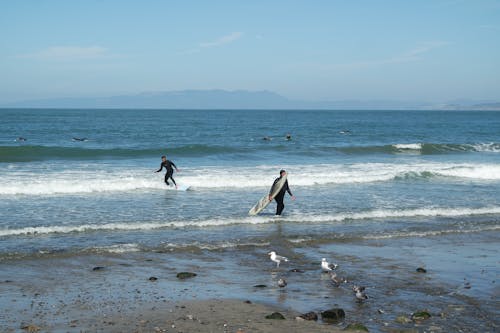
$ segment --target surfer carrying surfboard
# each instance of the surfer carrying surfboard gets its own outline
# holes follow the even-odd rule
[[[295,196],[294,196],[289,188],[288,183],[287,179],[279,191],[278,194],[276,194],[274,198],[277,202],[276,215],[281,215],[282,212],[285,206],[284,203],[284,199],[285,193],[286,191],[290,195],[292,200],[295,200]],[[276,179],[275,180],[273,184],[269,193],[269,201],[273,201],[273,192],[275,192],[275,188],[280,182],[282,178],[287,176],[287,174],[285,170],[280,170],[280,177]]]
[[[164,167],[166,168],[167,172],[166,172],[164,180],[168,187],[170,185],[168,181],[169,177],[171,179],[177,190],[177,185],[175,181],[172,176],[174,171],[173,168],[178,172],[179,170],[176,166],[172,161],[166,159],[166,156],[161,156],[162,162],[160,166],[160,169],[155,172],[160,172],[163,168]]]

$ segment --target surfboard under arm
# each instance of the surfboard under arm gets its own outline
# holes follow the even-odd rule
[[[270,195],[268,194],[264,196],[249,210],[248,214],[251,215],[256,215],[266,208],[269,204],[280,191],[284,185],[288,177],[284,176],[277,183],[273,185],[273,187],[270,192]],[[271,196],[271,200],[269,200],[269,196]]]

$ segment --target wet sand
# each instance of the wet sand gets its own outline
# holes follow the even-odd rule
[[[24,332],[28,330],[46,332],[239,332],[334,332],[356,322],[362,323],[372,332],[396,332],[402,330],[418,332],[494,332],[498,330],[498,263],[496,235],[469,235],[463,238],[452,235],[439,241],[415,239],[374,240],[360,243],[296,244],[281,243],[272,248],[291,259],[278,268],[267,257],[268,248],[248,247],[211,251],[102,253],[74,255],[58,253],[31,258],[0,261],[0,332]],[[316,322],[296,321],[295,316],[312,311],[318,313],[333,308],[342,308],[347,315],[339,324],[326,324],[320,319]],[[348,278],[348,282],[336,287],[319,267],[320,257],[333,258],[339,265],[337,275]],[[364,302],[357,302],[351,289],[354,284],[366,286],[369,299]],[[411,320],[411,313],[427,310],[432,317],[424,320]],[[271,320],[264,317],[276,311],[282,313],[286,320]],[[180,280],[176,274],[184,271],[197,273],[196,277]],[[284,277],[289,283],[285,288],[278,288],[277,280]],[[427,273],[418,273],[415,269],[420,266],[427,269]]]

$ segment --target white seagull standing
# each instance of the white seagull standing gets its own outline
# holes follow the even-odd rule
[[[279,266],[281,261],[283,261],[288,262],[288,258],[278,255],[277,255],[275,251],[272,251],[267,254],[270,255],[270,259],[274,262],[276,262],[277,266],[278,268]]]
[[[328,272],[332,271],[338,267],[338,265],[333,263],[333,264],[328,263],[326,260],[326,258],[322,258],[321,267],[324,272]]]

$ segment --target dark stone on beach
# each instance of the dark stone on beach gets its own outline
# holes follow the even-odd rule
[[[149,278],[150,279],[148,280],[153,282],[158,280],[159,279],[153,276]]]
[[[266,316],[265,318],[268,319],[273,319],[284,320],[285,318],[282,314],[278,312],[275,312],[271,314]]]
[[[427,270],[421,267],[418,267],[416,270],[416,272],[422,273],[426,273],[427,271]]]
[[[304,273],[306,271],[299,269],[292,269],[288,272],[300,273]]]
[[[30,325],[21,325],[21,329],[28,331],[30,333],[32,333],[40,331],[41,328],[33,324],[28,324]]]
[[[253,303],[249,300],[245,300],[247,301],[245,301],[243,302],[247,304],[251,304]]]
[[[322,320],[327,323],[337,323],[341,321],[345,318],[345,313],[343,309],[339,308],[335,308],[321,312]]]
[[[188,272],[181,272],[177,274],[177,278],[181,279],[185,279],[190,278],[197,276],[197,274],[196,273]]]
[[[317,321],[318,319],[318,315],[314,312],[309,312],[304,314],[303,314],[299,316],[301,318],[305,320],[311,321],[312,320]]]
[[[258,285],[254,285],[254,288],[266,288],[267,286],[268,285],[260,284]]]
[[[360,331],[369,332],[369,330],[363,324],[359,323],[352,323],[348,325],[344,328],[344,331]]]
[[[14,281],[10,280],[5,280],[4,283],[11,283]]]
[[[419,311],[412,314],[411,319],[415,321],[419,321],[423,320],[428,319],[431,317],[430,313],[424,310],[425,311]]]
[[[99,266],[97,266],[93,268],[92,271],[97,271],[102,270],[106,267]]]

